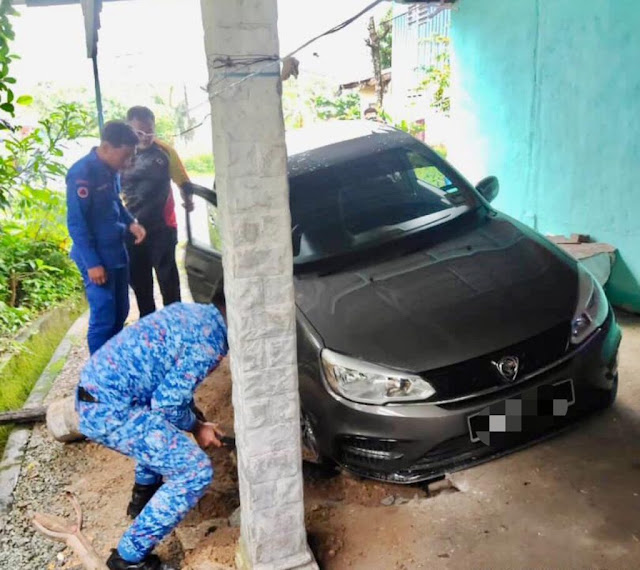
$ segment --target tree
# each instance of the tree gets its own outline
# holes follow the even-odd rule
[[[322,95],[315,96],[314,104],[318,118],[323,120],[336,119],[359,119],[361,114],[360,111],[360,96],[357,94],[348,94],[330,99]]]
[[[368,28],[369,36],[365,41],[366,45],[370,48],[376,87],[377,103],[379,109],[383,110],[384,95],[386,87],[383,80],[383,61],[390,64],[390,57],[392,26],[392,19],[385,19],[376,27],[375,17],[371,16],[369,20]]]
[[[393,35],[392,30],[393,12],[393,8],[390,7],[384,17],[379,27],[379,30],[384,25],[389,27],[390,33],[383,33],[380,40],[381,58],[381,66],[382,70],[387,69],[392,67],[392,41]]]
[[[187,142],[193,139],[194,133],[192,129],[198,123],[190,114],[189,104],[187,94],[186,85],[183,85],[183,97],[176,103],[174,103],[174,90],[172,86],[169,90],[169,95],[167,101],[161,95],[155,95],[154,100],[155,104],[153,110],[156,117],[156,130],[159,138],[163,140],[172,141],[178,138],[182,138]]]

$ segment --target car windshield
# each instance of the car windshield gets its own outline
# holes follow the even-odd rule
[[[477,205],[477,199],[463,179],[431,150],[416,141],[415,145],[382,149],[345,160],[317,166],[290,178],[290,195],[294,257],[296,265],[339,256],[349,252],[373,247],[445,223]]]

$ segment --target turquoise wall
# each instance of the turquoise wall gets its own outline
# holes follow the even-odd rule
[[[452,14],[453,78],[453,120],[457,128],[450,144],[453,162],[477,178],[492,173],[500,178],[501,192],[495,206],[542,231],[554,234],[585,233],[619,248],[619,258],[608,287],[611,299],[618,304],[640,311],[640,0],[459,0]]]

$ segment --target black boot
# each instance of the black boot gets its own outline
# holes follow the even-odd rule
[[[113,549],[111,554],[106,564],[110,570],[161,570],[162,566],[161,560],[156,556],[152,554],[147,555],[141,562],[135,563],[128,562],[121,557],[116,549]]]
[[[134,519],[138,516],[145,506],[151,499],[155,493],[161,486],[162,482],[149,485],[144,485],[135,483],[132,492],[132,497],[127,509],[127,514],[130,518]]]

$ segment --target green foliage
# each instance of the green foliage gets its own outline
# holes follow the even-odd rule
[[[186,92],[186,87],[182,98],[175,102],[173,87],[170,87],[167,99],[157,94],[154,97],[154,103],[153,110],[156,117],[156,130],[158,137],[162,140],[173,141],[177,138],[180,138],[187,142],[193,139],[194,134],[192,130],[197,124],[197,120],[192,117],[189,110],[189,104]]]
[[[98,138],[99,134],[95,95],[86,89],[60,89],[53,83],[39,83],[34,92],[33,110],[41,116],[47,116],[68,102],[73,102],[74,106],[86,116],[85,132],[87,136]],[[128,107],[119,100],[111,97],[102,97],[103,109],[105,121],[114,120],[124,120]]]
[[[17,205],[24,205],[33,198],[39,199],[38,188],[46,188],[49,183],[64,175],[67,169],[61,160],[64,156],[65,142],[79,138],[85,135],[87,131],[88,118],[86,112],[74,104],[62,104],[47,116],[40,120],[36,128],[10,131],[0,142],[0,184],[5,192],[6,201],[3,208],[9,207],[8,199],[18,200]],[[15,209],[16,203],[12,203],[11,209]]]
[[[451,75],[449,41],[449,37],[435,36],[427,41],[435,44],[440,47],[440,53],[436,58],[436,64],[423,69],[424,77],[421,81],[418,87],[418,91],[433,91],[431,107],[443,113],[444,115],[449,116],[450,112],[450,79]]]
[[[437,168],[433,167],[423,167],[415,169],[415,173],[418,179],[423,181],[437,188],[442,188],[445,184],[445,177]]]
[[[388,123],[389,122],[392,123],[394,127],[410,134],[415,137],[417,137],[425,132],[425,124],[416,122],[409,122],[404,119],[397,123],[389,120],[389,115],[383,114]]]
[[[89,116],[79,105],[63,103],[42,118],[34,128],[21,128],[14,124],[15,105],[30,105],[34,103],[33,96],[23,95],[16,98],[11,88],[15,81],[9,74],[9,65],[16,57],[10,53],[10,42],[14,37],[10,17],[15,15],[8,0],[2,0],[0,7],[0,131],[0,243],[0,354],[11,345],[11,336],[35,315],[81,290],[82,283],[78,272],[68,256],[69,239],[66,227],[65,196],[58,189],[67,170],[62,162],[66,142],[86,135]]]
[[[435,151],[435,152],[441,156],[441,157],[446,159],[447,155],[447,148],[443,145],[438,145],[430,147]]]
[[[283,85],[282,102],[285,125],[287,129],[295,129],[303,127],[307,124],[311,123],[318,118],[316,113],[314,101],[319,94],[326,95],[332,94],[332,88],[329,87],[324,80],[317,77],[304,75],[293,81],[294,80],[285,81]]]
[[[40,121],[37,127],[29,132],[7,131],[7,135],[0,143],[0,181],[6,193],[6,201],[0,212],[0,340],[0,352],[6,348],[7,339],[33,316],[81,290],[81,279],[75,266],[68,256],[70,242],[66,227],[66,207],[64,194],[54,188],[60,185],[67,168],[61,162],[64,155],[64,143],[85,135],[87,122],[87,114],[75,105],[65,104]]]
[[[391,68],[392,64],[392,35],[393,8],[390,6],[381,22],[378,31],[380,41],[381,70]]]
[[[158,138],[173,144],[177,138],[189,142],[194,136],[193,131],[180,135],[195,126],[198,122],[189,114],[189,105],[185,95],[176,102],[172,88],[166,97],[156,93],[151,98],[150,106],[156,118],[156,131]],[[87,114],[87,136],[99,137],[95,97],[92,92],[84,88],[61,89],[53,83],[39,83],[35,93],[34,109],[43,115],[49,113],[62,104],[71,101]],[[105,121],[112,120],[125,120],[127,111],[131,105],[138,103],[135,99],[132,104],[125,104],[121,98],[103,97],[103,105]]]
[[[16,82],[15,78],[10,75],[10,63],[18,57],[10,52],[10,43],[14,38],[14,33],[12,23],[10,17],[18,14],[12,7],[10,0],[1,0],[0,5],[0,109],[2,112],[0,115],[0,131],[12,128],[9,119],[13,118],[15,113],[15,104],[23,104],[19,101],[16,101],[12,86]]]
[[[210,175],[214,173],[215,169],[213,155],[210,153],[194,156],[184,159],[183,163],[188,173],[192,173],[204,175]]]
[[[444,187],[447,183],[444,175],[437,166],[421,166],[418,164],[414,164],[414,170],[418,179],[438,188]],[[435,146],[437,147],[432,147],[434,151],[444,158],[446,157],[446,148],[443,146]],[[417,162],[422,163],[422,159]]]
[[[348,94],[341,95],[331,99],[323,95],[319,95],[314,98],[313,102],[317,116],[322,120],[337,119],[358,119],[361,117],[360,106],[360,98],[359,94]]]

